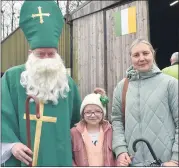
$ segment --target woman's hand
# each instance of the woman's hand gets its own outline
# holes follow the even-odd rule
[[[161,165],[163,166],[168,167],[178,167],[179,166],[178,162],[174,161],[170,161],[169,162],[165,162]]]
[[[118,156],[117,161],[117,166],[129,166],[129,165],[131,162],[131,160],[128,154],[129,153],[122,153]]]

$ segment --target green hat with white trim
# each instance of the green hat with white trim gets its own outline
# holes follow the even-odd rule
[[[58,48],[58,44],[59,38],[62,32],[62,29],[64,25],[64,21],[62,13],[55,1],[38,1],[33,0],[29,1],[25,1],[22,6],[20,13],[20,19],[19,24],[26,37],[27,40],[32,50],[38,48]]]

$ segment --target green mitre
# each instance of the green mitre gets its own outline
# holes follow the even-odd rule
[[[31,49],[40,48],[58,48],[59,35],[60,37],[64,23],[64,21],[63,16],[60,9],[55,2],[56,1],[38,1],[32,0],[34,1],[25,1],[23,5],[22,6],[20,14],[20,20],[19,24],[24,33],[29,44]]]

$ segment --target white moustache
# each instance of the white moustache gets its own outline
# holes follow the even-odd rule
[[[67,76],[66,69],[60,56],[57,54],[55,58],[50,58],[40,59],[35,56],[31,54],[28,59],[26,63],[26,71],[24,71],[21,75],[21,85],[26,88],[26,91],[28,95],[34,95],[38,98],[44,102],[51,101],[55,104],[57,104],[59,96],[65,99],[66,95],[65,93],[69,91],[68,79]]]

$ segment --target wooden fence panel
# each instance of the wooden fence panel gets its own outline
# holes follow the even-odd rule
[[[134,1],[134,2],[122,5],[109,10],[106,13],[107,33],[107,58],[108,66],[107,70],[108,92],[109,99],[111,100],[108,106],[108,117],[109,121],[111,118],[112,104],[113,92],[118,82],[123,79],[126,75],[126,71],[129,66],[131,65],[131,61],[129,53],[129,49],[132,42],[137,38],[142,37],[148,40],[148,11],[147,13],[148,3],[145,1]],[[115,12],[119,12],[123,9],[125,9],[130,7],[132,6],[136,6],[136,13],[137,27],[137,31],[136,33],[119,36],[116,36],[115,31],[115,27],[114,14]]]
[[[103,20],[103,12],[98,12],[73,21],[73,50],[74,66],[74,70],[76,73],[75,78],[79,86],[80,93],[82,98],[93,91],[95,87],[103,87],[104,89],[104,41]]]

